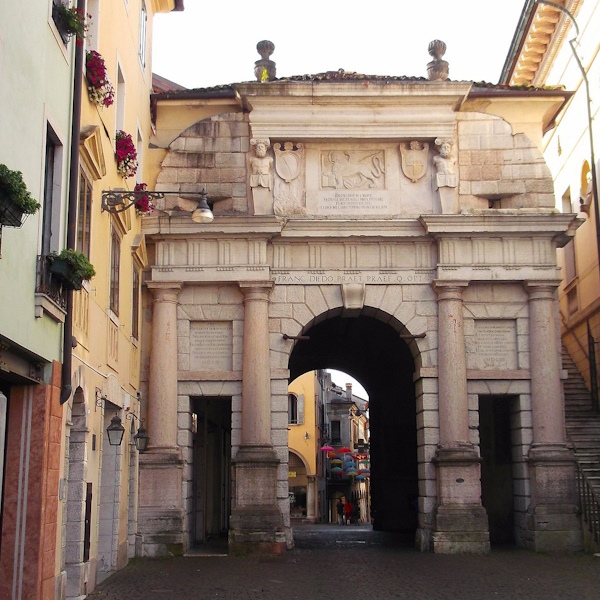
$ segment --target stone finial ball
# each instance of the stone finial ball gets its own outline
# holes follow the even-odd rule
[[[264,40],[257,43],[256,47],[258,52],[263,60],[267,60],[274,51],[275,47],[274,43],[268,40]]]
[[[438,60],[442,58],[446,51],[446,45],[443,41],[439,40],[434,40],[429,43],[428,52],[433,58]]]

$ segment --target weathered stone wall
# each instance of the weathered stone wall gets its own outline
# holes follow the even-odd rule
[[[501,118],[481,113],[457,113],[457,143],[454,151],[457,157],[458,187],[460,210],[464,212],[489,208],[491,200],[501,201],[494,206],[505,209],[526,208],[554,208],[555,201],[552,177],[542,155],[532,141],[523,134],[513,135],[509,124]],[[250,148],[250,128],[245,115],[232,113],[200,121],[185,131],[171,144],[157,181],[156,191],[198,192],[204,187],[210,198],[217,199],[214,214],[249,213],[251,192],[248,181],[248,160],[253,155]],[[399,174],[402,187],[389,189],[395,194],[400,194],[400,204],[407,207],[414,205],[413,193],[432,195],[431,205],[435,207],[437,193],[432,183],[423,188],[421,183],[411,183]],[[430,163],[424,182],[434,178],[435,167]],[[176,200],[167,197],[164,207],[172,208]],[[431,143],[428,162],[438,153]],[[425,201],[420,212],[430,212]],[[393,162],[399,168],[398,155]],[[369,147],[383,145],[370,142]],[[353,141],[352,148],[361,147]],[[188,209],[193,210],[194,200]]]
[[[248,194],[246,158],[250,148],[249,137],[249,127],[246,116],[242,114],[228,114],[200,121],[186,130],[171,144],[170,149],[162,164],[162,169],[157,180],[156,191],[171,191],[175,189],[184,192],[199,192],[204,186],[210,198],[226,198],[214,207],[214,213],[240,212],[245,213],[248,209]]]
[[[513,135],[510,124],[500,118],[480,113],[458,113],[457,117],[458,139],[459,193],[461,210],[488,208],[488,199],[501,199],[501,208],[554,208],[555,202],[553,183],[551,174],[542,155],[533,142],[523,134]]]

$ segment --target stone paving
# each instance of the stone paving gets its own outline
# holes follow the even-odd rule
[[[597,600],[600,596],[600,558],[587,554],[551,556],[513,548],[494,549],[489,555],[439,555],[418,552],[392,536],[373,532],[366,526],[304,526],[296,528],[296,548],[280,557],[249,557],[217,556],[207,548],[206,554],[172,559],[137,559],[97,587],[87,599],[106,600],[172,600],[270,600],[395,599],[426,600],[450,599]]]

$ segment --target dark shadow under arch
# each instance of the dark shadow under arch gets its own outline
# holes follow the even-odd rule
[[[398,323],[391,324],[375,318],[361,315],[353,318],[334,317],[324,320],[302,332],[311,339],[297,342],[291,354],[289,363],[290,381],[308,370],[330,368],[343,371],[360,381],[369,394],[371,442],[371,485],[373,526],[377,530],[415,532],[417,525],[418,484],[415,386],[413,380],[415,361],[406,341],[398,333],[406,330]]]

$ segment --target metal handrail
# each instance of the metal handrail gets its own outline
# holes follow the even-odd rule
[[[596,544],[600,544],[600,500],[596,495],[587,477],[578,462],[576,463],[577,471],[577,481],[581,512],[583,519],[586,524],[591,535],[592,541]]]

